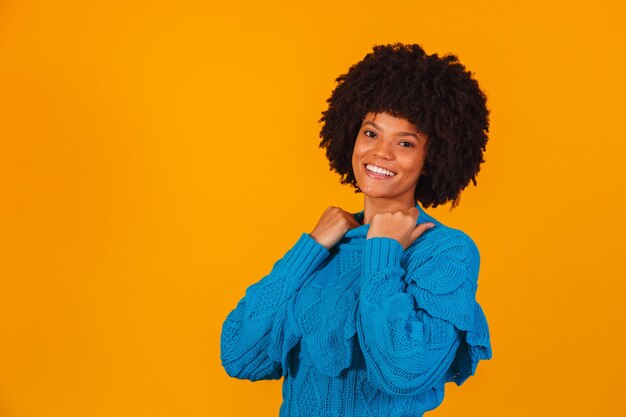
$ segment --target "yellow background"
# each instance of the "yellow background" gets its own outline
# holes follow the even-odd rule
[[[340,185],[318,148],[319,118],[337,76],[363,57],[375,43],[420,42],[429,53],[453,52],[472,70],[488,95],[492,125],[486,160],[476,186],[466,189],[459,208],[431,211],[439,219],[472,235],[482,253],[478,298],[490,322],[494,355],[460,389],[449,383],[444,402],[431,416],[625,416],[626,322],[625,127],[625,5],[619,1],[504,1],[300,2],[31,1],[1,0],[0,17],[0,417],[221,416],[276,416],[280,402],[280,381],[252,383],[228,378],[218,362],[220,325],[249,285],[262,277],[303,231],[310,231],[328,204],[360,211],[361,196]]]

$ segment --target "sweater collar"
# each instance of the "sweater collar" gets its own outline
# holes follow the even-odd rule
[[[366,237],[369,230],[369,224],[361,224],[361,225],[346,232],[345,237],[349,238],[362,237]],[[432,222],[439,225],[439,222],[425,212],[423,208],[419,204],[415,204],[419,212],[419,216],[416,225],[427,222]],[[354,217],[357,222],[362,223],[364,216],[364,210],[353,214]]]

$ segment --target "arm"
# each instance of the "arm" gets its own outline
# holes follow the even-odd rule
[[[429,389],[441,380],[462,382],[461,371],[466,372],[462,356],[467,350],[478,349],[483,346],[472,346],[466,333],[480,330],[482,316],[476,315],[475,293],[479,259],[477,249],[467,236],[459,232],[445,230],[450,235],[439,240],[427,234],[418,240],[406,254],[401,244],[396,240],[384,237],[367,239],[365,248],[357,326],[358,337],[366,362],[368,377],[371,383],[390,395],[416,395]],[[407,256],[403,268],[401,258]],[[488,340],[481,343],[488,346]]]
[[[265,379],[278,379],[283,373],[283,366],[281,362],[288,349],[297,343],[293,334],[289,333],[285,334],[286,304],[289,299],[328,256],[328,251],[307,234],[302,234],[294,246],[274,266],[270,274],[248,288],[244,297],[227,317],[222,328],[221,341],[221,358],[223,366],[229,375],[237,378],[254,380]]]

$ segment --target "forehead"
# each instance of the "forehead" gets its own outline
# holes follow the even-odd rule
[[[392,131],[402,131],[406,132],[419,133],[419,131],[415,125],[405,118],[395,116],[385,112],[373,113],[375,112],[368,112],[364,118],[362,124],[372,125],[380,129]]]

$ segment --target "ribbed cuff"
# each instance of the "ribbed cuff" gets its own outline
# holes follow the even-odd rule
[[[312,273],[329,255],[329,251],[323,246],[316,241],[308,233],[303,233],[293,247],[287,252],[283,258],[284,267],[295,274],[300,277],[305,277]]]
[[[400,260],[403,254],[404,249],[400,243],[395,239],[384,237],[367,238],[365,245],[363,265],[364,273],[373,272],[390,268],[395,268],[400,266]]]

